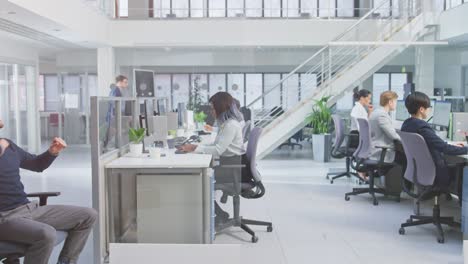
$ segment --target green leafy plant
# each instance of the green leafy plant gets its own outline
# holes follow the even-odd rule
[[[200,107],[203,103],[201,91],[201,87],[200,83],[201,79],[200,76],[196,76],[193,81],[193,84],[191,92],[189,99],[189,103],[188,104],[187,109],[192,111],[197,112],[199,111]]]
[[[330,97],[328,96],[315,101],[315,104],[310,115],[307,117],[306,122],[311,125],[312,129],[313,129],[312,134],[326,134],[330,132],[332,120],[332,113],[330,108],[329,108],[327,103]]]
[[[201,123],[205,122],[205,121],[207,117],[207,115],[203,112],[197,112],[199,113],[195,113],[194,118],[197,123]]]
[[[140,144],[143,140],[145,136],[145,132],[146,132],[145,128],[136,129],[130,128],[129,131],[129,140],[134,144]]]

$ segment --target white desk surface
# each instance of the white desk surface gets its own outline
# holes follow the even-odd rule
[[[133,157],[128,154],[113,161],[104,166],[108,169],[141,169],[164,168],[209,168],[212,160],[212,155],[204,154],[172,154],[166,154],[167,156],[156,159],[150,158],[148,154],[143,154],[139,157]]]

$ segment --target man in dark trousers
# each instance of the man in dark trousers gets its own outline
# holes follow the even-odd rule
[[[401,131],[420,134],[424,138],[436,167],[436,172],[435,185],[442,188],[448,188],[452,180],[453,173],[450,171],[444,158],[444,155],[460,155],[467,154],[468,149],[462,145],[464,144],[454,145],[449,144],[437,136],[435,132],[425,120],[428,116],[431,110],[430,99],[426,94],[419,92],[414,92],[407,97],[405,101],[405,105],[411,117],[406,120],[405,121],[402,126]]]
[[[88,208],[74,206],[56,205],[39,206],[37,202],[28,201],[20,175],[20,168],[37,172],[41,172],[48,168],[60,153],[67,145],[61,138],[55,138],[47,151],[39,155],[34,155],[25,151],[8,139],[0,138],[0,241],[10,241],[29,245],[24,258],[24,264],[47,264],[56,241],[56,230],[66,231],[68,235],[58,260],[59,264],[77,263],[79,255],[83,249],[90,233],[97,218],[97,214],[95,210]],[[4,260],[4,263],[20,263],[16,258]],[[0,119],[0,130],[4,125]]]

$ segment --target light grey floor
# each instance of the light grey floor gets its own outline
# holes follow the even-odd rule
[[[241,200],[242,213],[245,218],[274,221],[274,232],[268,234],[263,227],[253,227],[260,239],[257,244],[250,243],[250,237],[240,229],[232,228],[218,235],[214,243],[241,243],[244,263],[286,264],[335,263],[339,264],[370,263],[423,263],[446,264],[463,263],[462,252],[462,237],[459,231],[446,228],[446,244],[436,243],[435,230],[432,226],[408,228],[405,236],[400,236],[398,232],[399,224],[412,213],[411,199],[404,198],[400,203],[381,197],[379,206],[373,206],[369,197],[365,195],[354,197],[348,203],[344,199],[344,193],[350,191],[354,183],[347,179],[338,180],[332,185],[324,178],[329,168],[343,167],[343,160],[326,164],[313,162],[310,157],[311,153],[309,143],[304,143],[306,149],[290,151],[286,149],[274,152],[259,164],[267,190],[265,197],[257,200]],[[91,174],[89,149],[85,147],[70,147],[56,162],[50,169],[41,175],[28,172],[23,173],[23,180],[28,191],[62,191],[62,196],[50,202],[57,203],[91,206]],[[442,214],[454,214],[459,218],[460,211],[455,201],[443,203]],[[79,263],[91,264],[92,248],[89,242]],[[430,213],[430,203],[424,206],[424,212]],[[226,209],[231,204],[229,199]],[[55,257],[59,252],[54,252]]]

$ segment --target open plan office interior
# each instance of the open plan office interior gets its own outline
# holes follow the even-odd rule
[[[38,1],[0,0],[0,264],[34,263],[115,264],[131,263],[276,264],[326,263],[331,264],[404,263],[439,264],[464,263],[468,258],[468,33],[468,0],[44,0]]]

